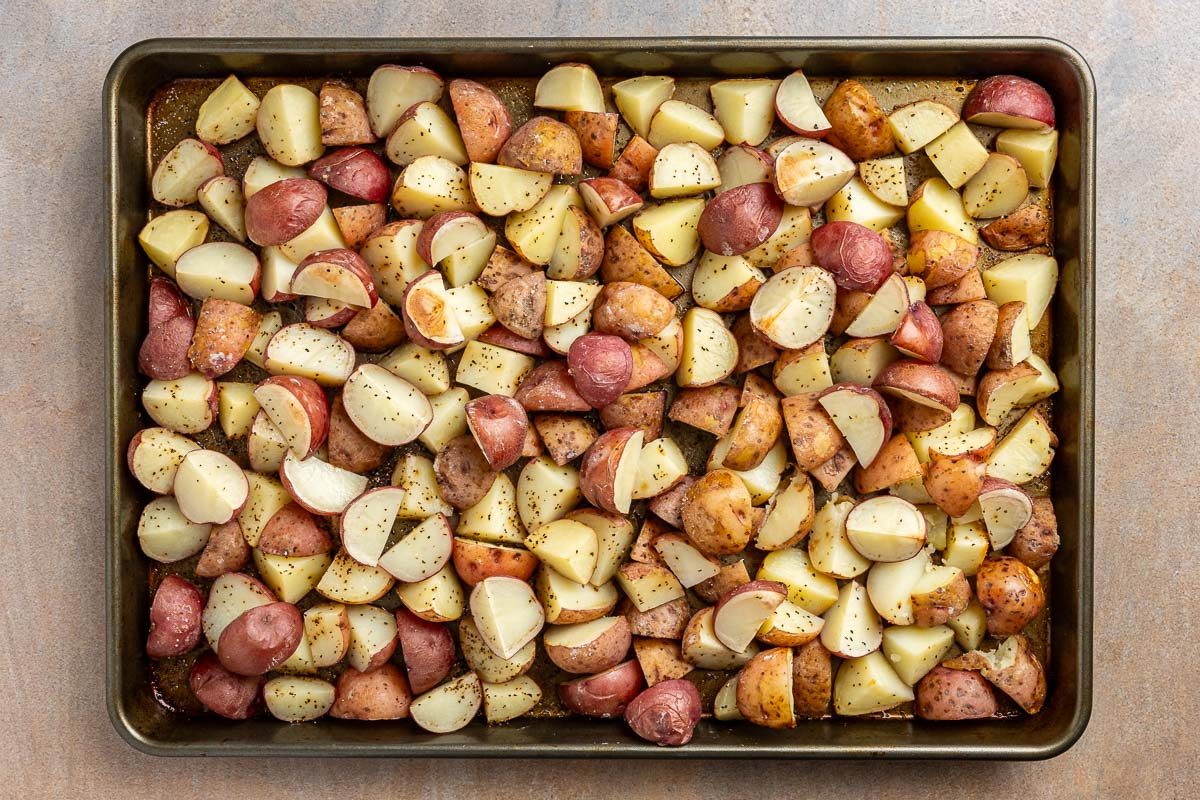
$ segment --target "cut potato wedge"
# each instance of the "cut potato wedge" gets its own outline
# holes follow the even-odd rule
[[[462,617],[466,604],[461,584],[451,565],[447,564],[433,575],[420,581],[397,585],[396,594],[405,607],[415,615],[428,622],[450,622]]]
[[[1049,187],[1057,157],[1059,135],[1058,130],[1041,131],[1012,129],[1003,131],[997,136],[994,144],[998,152],[1012,156],[1020,162],[1032,187],[1043,189]]]
[[[942,178],[931,178],[922,183],[912,195],[907,213],[907,221],[910,234],[925,230],[936,230],[953,234],[974,245],[978,243],[978,231],[967,214],[960,195]]]
[[[1040,412],[1036,408],[1028,411],[997,445],[988,458],[987,475],[1017,484],[1027,483],[1046,471],[1054,457],[1057,438]]]
[[[872,605],[883,619],[895,625],[911,625],[914,620],[912,601],[913,589],[923,577],[931,563],[928,549],[922,549],[913,557],[901,561],[877,563],[870,567],[866,581],[866,590]]]
[[[836,579],[815,570],[806,551],[799,548],[787,548],[767,554],[756,574],[756,579],[781,582],[786,586],[788,591],[788,600],[812,614],[822,615],[838,600],[839,590]]]
[[[292,84],[280,84],[270,88],[263,97],[255,119],[259,137],[269,156],[283,165],[292,166],[304,164],[319,158],[324,151],[321,135],[319,100],[316,94],[306,88]]]
[[[424,155],[413,160],[401,173],[392,190],[391,202],[396,211],[403,217],[429,218],[440,212],[459,210],[470,211],[474,209],[466,173],[454,162],[436,155]]]
[[[905,216],[905,208],[901,205],[893,205],[880,199],[868,186],[862,178],[854,177],[825,202],[826,222],[848,221],[860,224],[877,232],[883,231],[893,226]],[[900,178],[903,187],[903,174]]]
[[[893,136],[901,151],[906,154],[913,153],[929,144],[959,122],[959,115],[947,106],[931,100],[922,100],[899,107],[892,112],[888,119]]]
[[[908,203],[907,179],[904,166],[904,159],[899,157],[891,157],[859,163],[859,176],[866,187],[878,200],[887,205],[905,207]]]
[[[963,186],[964,207],[971,217],[988,219],[1007,215],[1018,209],[1023,203],[1028,193],[1028,178],[1018,159],[1001,153],[991,153],[983,167]]]
[[[421,435],[433,420],[434,414],[428,398],[416,387],[384,368],[374,364],[362,364],[347,379],[342,397],[348,415],[358,429],[375,442],[388,446],[398,446],[414,440]]]
[[[1057,285],[1059,271],[1057,262],[1052,256],[1030,253],[1009,258],[984,271],[982,276],[988,298],[999,305],[1018,300],[1025,303],[1030,329],[1036,328],[1049,306]]]
[[[544,198],[550,190],[553,176],[547,173],[536,172],[492,164],[472,163],[468,171],[469,188],[475,203],[484,214],[500,217],[510,213],[528,211]]]
[[[639,76],[616,83],[612,87],[614,102],[627,123],[636,134],[644,138],[648,136],[652,118],[662,104],[671,98],[675,90],[675,83],[673,78],[665,76]]]
[[[649,175],[649,187],[651,196],[657,199],[665,199],[695,195],[716,188],[722,182],[715,162],[707,150],[694,142],[666,144],[659,152],[655,159]]]
[[[330,600],[349,605],[358,605],[375,602],[391,589],[395,582],[391,575],[377,567],[363,565],[355,560],[343,550],[337,554],[315,587],[318,593]]]
[[[482,682],[483,698],[482,702],[485,716],[489,724],[497,724],[508,721],[524,715],[534,708],[542,698],[542,691],[535,681],[527,676],[519,676],[508,681],[499,683]]]
[[[557,65],[544,74],[535,87],[534,106],[564,111],[578,111],[600,113],[605,111],[604,95],[599,80],[591,67],[585,64],[575,63],[565,63]]]
[[[701,108],[690,103],[671,99],[661,103],[652,118],[646,138],[652,146],[660,150],[669,144],[676,143],[693,142],[705,150],[710,151],[719,146],[725,139],[725,133],[719,121],[712,115]]]
[[[775,100],[780,81],[762,78],[718,80],[709,87],[714,109],[714,114],[724,131],[726,140],[730,145],[745,144],[757,146],[768,137],[775,119]]]
[[[598,539],[594,529],[578,521],[567,519],[558,519],[540,526],[532,531],[525,539],[523,544],[545,564],[576,583],[586,583],[590,581],[597,565]]]
[[[774,97],[775,112],[781,122],[794,133],[813,138],[822,138],[832,127],[815,97],[808,81],[802,70],[796,70],[780,82]]]
[[[583,202],[577,190],[572,186],[560,184],[551,187],[542,199],[525,211],[510,214],[505,221],[505,236],[511,246],[521,257],[534,264],[545,265],[551,263],[568,206],[583,208]]]
[[[259,98],[234,75],[230,75],[202,102],[197,116],[195,128],[199,139],[210,144],[219,145],[231,143],[245,136],[254,130],[260,103]]]
[[[467,164],[469,160],[466,149],[458,129],[447,113],[440,106],[427,101],[414,104],[402,114],[395,129],[387,138],[386,154],[392,162],[405,167],[421,156],[438,156],[461,166]]]
[[[498,394],[513,397],[521,382],[533,367],[535,362],[531,357],[505,348],[476,341],[469,341],[461,354],[455,377],[456,382],[479,390],[485,394]]]
[[[869,600],[865,589],[858,581],[850,581],[842,586],[836,602],[824,615],[825,623],[821,631],[820,639],[825,648],[835,655],[849,659],[859,658],[879,649],[882,643],[883,627],[879,617]]]
[[[750,307],[750,319],[756,329],[776,346],[787,349],[801,349],[820,339],[827,331],[833,318],[837,289],[832,274],[818,267],[794,267],[782,271],[771,277],[755,294]]]
[[[833,700],[835,712],[840,715],[851,716],[874,713],[887,710],[903,703],[912,702],[914,698],[913,690],[894,671],[883,653],[877,650],[865,656],[848,660],[839,667],[833,686]]]
[[[668,266],[683,266],[694,258],[700,247],[698,224],[705,206],[704,198],[685,198],[646,207],[634,216],[632,226],[636,238],[647,251]]]
[[[906,560],[916,555],[926,543],[925,518],[916,507],[901,498],[889,495],[880,495],[860,502],[849,514],[845,523],[847,536],[854,548],[865,557],[875,562],[893,562]]]
[[[293,375],[310,378],[323,386],[336,386],[344,384],[354,368],[355,356],[353,347],[334,332],[305,323],[298,323],[284,326],[267,343],[263,362],[265,370],[274,375]]]
[[[709,386],[720,382],[733,373],[737,363],[738,347],[736,339],[725,325],[719,314],[708,309],[693,307],[682,317],[683,340],[676,380],[680,387],[696,387]]]
[[[962,186],[987,163],[989,156],[987,150],[979,141],[966,123],[961,121],[955,124],[937,138],[925,146],[925,152],[939,172],[951,187],[956,189]]]
[[[791,205],[809,207],[820,205],[830,198],[853,178],[857,171],[854,162],[840,150],[819,140],[811,139],[798,139],[779,152],[775,160],[775,186],[780,196]]]
[[[473,672],[468,672],[415,698],[409,707],[409,715],[418,726],[431,733],[450,733],[465,727],[477,714],[482,704],[483,693],[480,678]]]

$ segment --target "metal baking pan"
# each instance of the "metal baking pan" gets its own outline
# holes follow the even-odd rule
[[[156,755],[418,756],[439,757],[1045,759],[1065,751],[1081,736],[1091,714],[1092,648],[1093,447],[1095,90],[1089,66],[1076,51],[1056,40],[995,38],[813,39],[789,38],[661,38],[649,39],[159,39],[134,44],[114,61],[104,85],[108,262],[106,375],[107,427],[106,500],[107,702],[113,726],[134,748]],[[315,724],[289,726],[266,718],[241,722],[174,714],[155,699],[143,646],[148,612],[148,565],[135,546],[137,517],[145,496],[125,468],[125,444],[142,424],[135,359],[145,323],[147,262],[135,239],[148,214],[148,108],[155,89],[177,78],[220,78],[226,75],[313,78],[364,76],[381,63],[420,63],[448,76],[530,77],[562,61],[588,61],[604,78],[658,72],[684,77],[779,74],[798,67],[817,77],[972,78],[1005,71],[1025,75],[1043,84],[1055,99],[1061,138],[1054,188],[1055,250],[1062,272],[1054,304],[1054,365],[1063,387],[1054,407],[1054,426],[1062,441],[1053,468],[1053,488],[1063,545],[1051,565],[1051,629],[1047,667],[1050,690],[1044,710],[1037,715],[948,724],[909,719],[825,719],[784,732],[702,721],[688,747],[664,750],[636,739],[622,724],[577,718],[520,720],[492,729],[479,722],[453,735],[427,735],[408,723],[358,723],[328,719]]]

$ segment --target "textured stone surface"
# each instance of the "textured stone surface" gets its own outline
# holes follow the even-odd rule
[[[543,3],[519,0],[504,14],[487,2],[328,4],[304,0],[260,4],[35,0],[7,4],[0,60],[0,331],[4,331],[0,371],[0,506],[9,510],[3,528],[7,568],[0,572],[0,741],[0,797],[172,798],[277,795],[281,786],[297,797],[497,797],[721,797],[817,794],[824,798],[1003,797],[1194,798],[1194,774],[1200,766],[1200,704],[1196,698],[1198,583],[1195,514],[1200,505],[1194,445],[1200,426],[1193,395],[1200,368],[1194,275],[1200,245],[1194,196],[1197,174],[1188,131],[1199,124],[1195,94],[1200,8],[1193,2],[1030,2],[836,3],[762,2],[744,6],[714,2]],[[647,34],[872,35],[968,34],[1056,36],[1076,45],[1095,68],[1100,98],[1097,419],[1095,713],[1080,744],[1048,764],[786,764],[645,762],[622,768],[603,762],[505,764],[490,762],[377,761],[292,763],[239,760],[164,760],[139,755],[119,740],[106,719],[103,695],[102,520],[103,376],[100,85],[109,63],[127,44],[144,37],[194,35],[632,35]]]

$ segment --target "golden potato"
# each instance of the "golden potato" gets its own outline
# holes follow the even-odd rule
[[[887,116],[875,98],[863,84],[855,80],[845,80],[840,83],[826,101],[823,110],[831,126],[827,141],[841,149],[855,161],[862,161],[880,158],[894,152],[895,145]]]
[[[817,400],[819,391],[785,397],[781,403],[781,409],[797,466],[803,470],[814,469],[833,457],[845,443],[841,433]]]
[[[729,445],[723,463],[726,468],[739,471],[749,470],[759,465],[778,439],[783,426],[778,400],[755,394],[750,396],[729,432],[727,440]]]
[[[213,378],[229,373],[241,360],[253,342],[261,321],[261,315],[247,306],[227,300],[216,298],[207,298],[202,304],[188,352],[188,357],[195,369],[206,377]]]
[[[565,111],[564,122],[574,130],[580,142],[583,160],[587,163],[599,169],[610,169],[614,164],[619,115],[613,112],[579,111]]]
[[[620,225],[613,225],[607,232],[604,244],[604,256],[600,269],[600,276],[605,283],[630,282],[649,287],[670,300],[677,298],[685,291],[682,286],[642,245],[630,231]]]
[[[1040,205],[1031,204],[992,222],[981,229],[980,233],[988,244],[995,249],[1005,251],[1015,251],[1027,249],[1048,243],[1050,233],[1050,220],[1048,211]]]
[[[793,654],[791,648],[777,647],[759,652],[741,669],[737,689],[737,706],[740,713],[751,723],[775,729],[796,727],[796,718],[793,691]]]
[[[539,172],[547,172],[565,176],[578,175],[582,170],[582,150],[580,141],[574,130],[562,122],[543,116],[537,116],[532,118],[511,135],[500,150],[496,162],[501,165]]]
[[[635,341],[653,336],[663,330],[675,316],[675,307],[668,299],[655,290],[641,284],[629,282],[614,282],[605,284],[596,299],[593,308],[593,329],[599,332],[613,334]]]
[[[402,320],[387,303],[381,300],[369,309],[362,309],[345,325],[340,335],[358,351],[379,352],[395,347],[403,343],[407,338]]]
[[[832,670],[831,655],[818,638],[796,649],[793,656],[793,690],[795,713],[798,717],[819,718],[827,715],[832,695]]]
[[[1060,544],[1056,517],[1051,499],[1047,497],[1033,498],[1033,516],[1029,523],[1019,530],[1007,549],[1009,554],[1036,570],[1049,563]]]
[[[521,337],[531,339],[541,336],[544,326],[547,297],[547,289],[545,273],[538,271],[511,280],[498,287],[489,298],[489,306],[497,321],[506,328]]]
[[[684,530],[691,542],[704,553],[716,555],[740,552],[749,543],[753,530],[750,495],[743,480],[730,470],[718,469],[704,476],[690,486],[685,496],[682,513]]]
[[[720,437],[728,432],[736,414],[741,393],[738,388],[727,384],[718,384],[711,386],[683,389],[677,393],[667,414],[670,419],[686,424]]]
[[[995,556],[983,561],[976,576],[976,590],[979,601],[987,613],[987,626],[989,635],[1000,637],[1019,633],[1040,613],[1046,602],[1045,592],[1035,572],[1020,560],[1010,556]]]
[[[664,411],[666,407],[666,392],[662,390],[648,392],[624,394],[599,410],[600,420],[606,429],[628,427],[640,429],[644,432],[644,440],[648,442],[661,437]]]
[[[977,246],[959,236],[943,231],[930,229],[911,233],[907,259],[908,274],[921,277],[929,290],[955,283],[978,264],[979,250]]]
[[[542,414],[534,417],[533,423],[547,451],[556,464],[563,465],[582,455],[598,436],[596,429],[584,417],[567,414]]]
[[[996,333],[999,314],[997,304],[985,299],[959,304],[939,318],[944,339],[940,362],[952,371],[968,376],[974,376],[986,359]]]

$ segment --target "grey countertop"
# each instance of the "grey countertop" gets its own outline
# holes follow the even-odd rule
[[[349,4],[294,0],[272,3],[31,0],[6,4],[0,62],[0,440],[0,506],[11,509],[1,535],[8,566],[0,570],[1,797],[185,798],[230,796],[389,797],[653,797],[820,796],[824,798],[1021,797],[1185,798],[1197,796],[1193,777],[1200,766],[1200,705],[1196,690],[1200,566],[1196,443],[1200,424],[1193,395],[1200,372],[1197,265],[1200,247],[1196,157],[1189,139],[1200,123],[1196,93],[1200,5],[1192,2],[876,2],[727,4],[719,2],[453,2]],[[649,35],[774,35],[1046,35],[1069,41],[1092,63],[1100,94],[1098,263],[1095,710],[1081,743],[1048,764],[787,764],[642,762],[621,767],[605,762],[560,763],[216,760],[156,759],[133,752],[110,728],[103,705],[103,299],[101,83],[109,64],[128,43],[154,36]]]

